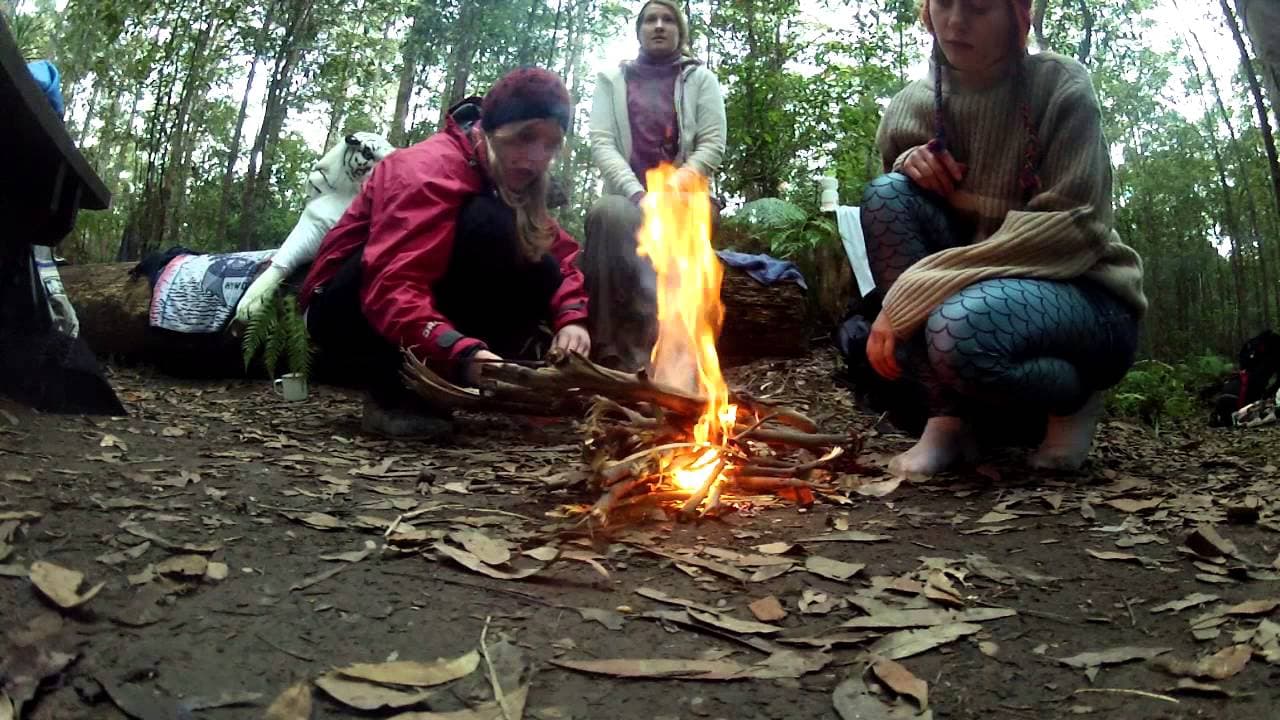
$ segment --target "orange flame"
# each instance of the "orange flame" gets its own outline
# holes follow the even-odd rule
[[[658,337],[651,355],[652,375],[657,381],[707,398],[707,405],[694,430],[694,442],[711,446],[690,463],[673,473],[673,482],[682,490],[694,492],[704,486],[717,465],[720,453],[712,448],[724,445],[732,430],[737,408],[728,403],[728,388],[722,376],[715,343],[720,330],[724,312],[720,297],[722,266],[711,245],[711,204],[707,180],[699,175],[664,164],[647,173],[648,192],[642,202],[644,218],[638,237],[638,254],[650,258],[657,275]]]

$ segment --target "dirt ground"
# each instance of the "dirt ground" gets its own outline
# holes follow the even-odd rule
[[[591,539],[558,535],[568,513],[593,499],[583,487],[559,487],[580,465],[579,433],[571,424],[475,416],[460,417],[458,440],[447,447],[375,440],[358,432],[359,394],[320,386],[305,403],[284,403],[261,381],[182,382],[133,368],[109,372],[130,414],[124,418],[49,417],[0,403],[0,633],[0,687],[32,718],[259,718],[284,689],[355,663],[456,658],[478,648],[503,656],[399,709],[361,711],[317,688],[311,717],[503,718],[487,681],[491,664],[512,718],[529,682],[522,716],[539,720],[653,718],[826,718],[920,717],[922,680],[932,718],[1274,718],[1280,694],[1280,602],[1278,429],[1163,431],[1109,422],[1088,471],[1078,477],[1034,476],[1011,451],[988,465],[924,482],[896,484],[881,472],[836,477],[847,498],[820,497],[808,508],[778,497],[742,503],[738,513],[696,523],[657,521]],[[729,372],[731,384],[806,411],[828,431],[867,431],[863,462],[880,467],[909,440],[874,428],[875,418],[855,411],[849,392],[832,384],[833,359],[822,352],[805,361],[763,363]],[[558,662],[659,659],[693,661],[682,664],[598,663],[571,670]],[[84,585],[62,582],[46,563],[84,573]],[[769,596],[780,602],[782,619],[757,603]]]

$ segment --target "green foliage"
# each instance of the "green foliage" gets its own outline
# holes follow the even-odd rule
[[[1183,421],[1203,410],[1196,398],[1204,388],[1213,386],[1234,368],[1225,358],[1210,355],[1192,358],[1182,363],[1172,364],[1151,360],[1138,362],[1109,394],[1107,401],[1107,411],[1114,416],[1136,419],[1156,427],[1171,421]]]
[[[270,302],[262,307],[248,322],[242,341],[242,350],[246,371],[260,353],[263,366],[271,377],[276,377],[276,368],[283,355],[289,372],[309,377],[314,351],[305,322],[300,313],[295,296],[277,294]]]

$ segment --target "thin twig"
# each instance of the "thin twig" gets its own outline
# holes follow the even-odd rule
[[[314,662],[316,658],[300,652],[290,650],[271,641],[266,638],[259,633],[255,633],[255,637],[274,649],[291,656],[309,662]]]
[[[512,716],[492,663],[488,650],[486,642],[487,631],[491,620],[491,616],[487,616],[482,630],[480,640],[481,651],[487,667],[487,674],[494,693],[495,698],[501,708],[504,720],[512,720]]]
[[[1074,691],[1072,695],[1090,693],[1107,693],[1133,695],[1157,700],[1166,701],[1175,704],[1180,704],[1179,700],[1170,696],[1136,689],[1114,688],[1082,688]]]

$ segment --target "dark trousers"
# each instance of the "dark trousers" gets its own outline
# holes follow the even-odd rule
[[[550,301],[563,279],[557,262],[549,253],[536,261],[529,261],[520,253],[514,211],[497,198],[482,194],[469,199],[460,209],[448,268],[431,289],[435,308],[462,334],[485,341],[491,351],[505,358],[533,359],[545,352],[549,335]],[[376,332],[365,317],[360,296],[363,276],[361,253],[354,253],[330,281],[316,290],[307,309],[308,330],[326,358],[363,381],[376,403],[390,407],[403,406],[410,397],[399,376],[403,358],[400,348]]]

